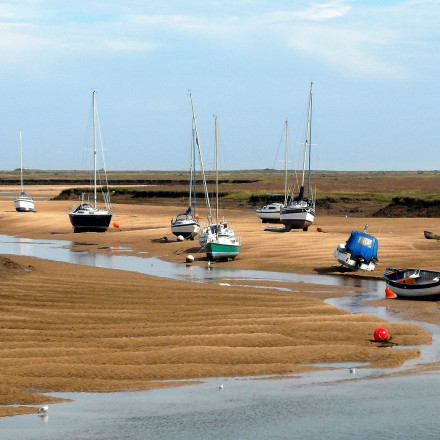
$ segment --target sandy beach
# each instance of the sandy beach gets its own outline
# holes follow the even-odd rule
[[[346,313],[323,302],[324,298],[352,294],[349,288],[299,284],[289,286],[294,292],[237,286],[185,282],[128,272],[82,266],[0,253],[2,257],[0,298],[2,338],[0,416],[36,411],[32,406],[56,401],[42,394],[51,391],[94,391],[99,392],[146,389],[169,385],[170,378],[184,384],[186,380],[220,376],[285,375],[310,369],[310,364],[324,362],[366,362],[379,367],[392,367],[419,355],[416,348],[395,350],[384,348],[372,341],[374,329],[384,325],[400,346],[412,346],[430,342],[431,336],[422,327],[410,324],[390,323],[369,315]],[[214,264],[227,268],[381,278],[385,267],[420,267],[438,270],[440,265],[439,241],[424,239],[423,230],[440,231],[440,218],[362,218],[318,216],[308,232],[294,231],[287,233],[267,231],[252,210],[229,210],[223,212],[242,241],[242,251],[235,261]],[[61,189],[53,187],[32,187],[37,213],[16,213],[12,197],[3,186],[0,198],[0,233],[28,238],[72,241],[75,249],[112,254],[117,247],[130,249],[132,255],[159,258],[184,265],[186,254],[195,255],[194,265],[206,265],[205,255],[199,252],[198,240],[178,242],[171,233],[170,221],[184,206],[115,205],[113,221],[120,224],[104,233],[74,234],[67,215],[73,202],[48,200]],[[351,230],[364,228],[366,223],[369,232],[379,239],[379,263],[372,273],[353,274],[341,271],[332,255],[335,247],[346,240]],[[437,303],[385,299],[375,302],[390,307],[403,318],[440,324],[440,309]]]

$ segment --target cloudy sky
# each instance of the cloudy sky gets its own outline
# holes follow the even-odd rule
[[[42,169],[81,169],[89,119],[92,91],[96,89],[99,114],[108,170],[184,170],[188,169],[191,132],[191,107],[188,90],[192,91],[206,168],[212,168],[214,129],[213,113],[218,116],[220,135],[220,161],[222,169],[244,169],[283,168],[282,133],[284,121],[288,118],[292,143],[289,168],[297,168],[300,145],[304,140],[308,93],[313,80],[312,165],[315,169],[342,170],[422,170],[440,169],[440,2],[436,0],[381,1],[233,0],[152,1],[142,0],[2,0],[0,4],[0,123],[1,169],[7,170],[19,167],[19,130],[23,132],[24,166]]]

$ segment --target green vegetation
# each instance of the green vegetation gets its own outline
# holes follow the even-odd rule
[[[440,173],[435,171],[385,172],[313,171],[312,182],[316,195],[318,207],[332,211],[340,209],[362,213],[375,212],[388,204],[396,205],[397,198],[409,206],[417,205],[417,201],[430,202],[436,207],[440,198]],[[120,203],[158,203],[172,204],[177,202],[185,203],[188,196],[189,174],[181,171],[108,171],[108,179],[112,194],[112,202]],[[265,170],[243,170],[220,172],[219,188],[222,207],[246,207],[251,209],[275,200],[284,201],[284,171],[267,169]],[[25,170],[26,186],[49,184],[70,187],[56,198],[77,198],[83,190],[78,185],[90,185],[89,173],[78,171],[53,171]],[[0,172],[0,185],[19,185],[19,172],[16,170]],[[214,173],[207,173],[208,186],[211,196],[215,188]],[[197,190],[197,199],[204,200],[202,181],[198,175]],[[289,182],[290,187],[295,183],[292,175]]]

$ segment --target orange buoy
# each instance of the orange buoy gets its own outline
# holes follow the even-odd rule
[[[113,222],[113,227],[118,228],[120,227],[118,226],[120,226],[118,222]]]
[[[385,292],[386,298],[395,298],[398,296],[393,292],[392,291],[388,286],[385,288]]]
[[[386,341],[389,336],[389,335],[388,331],[384,328],[377,328],[374,333],[374,340],[378,342],[385,341]]]

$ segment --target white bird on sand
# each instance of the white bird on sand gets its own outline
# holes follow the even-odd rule
[[[349,372],[353,374],[355,374],[355,368],[349,368]]]
[[[38,409],[38,413],[43,414],[47,413],[49,408],[48,405],[45,405],[43,406]]]

